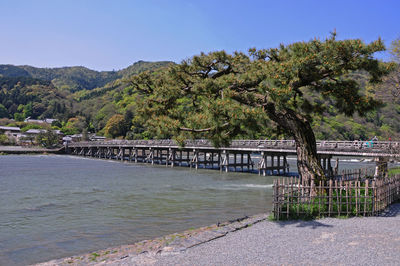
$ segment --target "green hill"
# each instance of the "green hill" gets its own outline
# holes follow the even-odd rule
[[[33,118],[58,118],[64,120],[77,115],[91,116],[87,109],[86,103],[79,103],[85,99],[97,99],[110,90],[121,89],[124,85],[122,79],[139,73],[148,70],[154,70],[172,63],[173,62],[149,62],[139,61],[124,69],[117,71],[96,71],[80,66],[72,67],[50,68],[39,68],[25,65],[21,66],[7,65],[0,65],[0,118],[15,118],[20,121],[29,116]]]
[[[151,62],[139,61],[124,69],[117,71],[96,71],[80,66],[53,68],[39,68],[25,65],[21,66],[7,65],[0,65],[0,77],[26,77],[48,81],[52,81],[53,85],[60,89],[72,92],[83,90],[91,90],[95,88],[99,88],[104,86],[108,83],[113,81],[133,74],[137,74],[143,71],[155,69],[171,63],[167,61],[157,62]]]

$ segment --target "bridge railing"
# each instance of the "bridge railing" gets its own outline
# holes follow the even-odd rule
[[[394,141],[330,141],[322,140],[316,142],[317,148],[329,150],[330,149],[348,149],[355,150],[353,149],[366,150],[387,150],[400,151],[400,142]],[[68,144],[70,147],[79,146],[110,146],[108,145],[122,146],[126,145],[133,146],[138,146],[142,145],[147,146],[168,146],[174,147],[179,145],[174,140],[166,139],[160,140],[120,140],[98,141],[93,141],[73,143]],[[233,148],[284,148],[295,149],[295,140],[232,140],[230,147]],[[186,147],[213,147],[212,143],[208,140],[202,139],[196,140],[188,140],[184,143]]]

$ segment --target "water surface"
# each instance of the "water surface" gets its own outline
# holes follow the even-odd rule
[[[268,211],[272,208],[272,187],[273,177],[266,177],[245,173],[222,173],[210,170],[191,170],[187,168],[156,166],[65,156],[16,156],[0,156],[0,265],[23,265],[63,257],[134,242],[184,230]]]

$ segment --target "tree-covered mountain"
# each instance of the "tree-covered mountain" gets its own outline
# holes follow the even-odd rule
[[[24,65],[23,66],[5,65],[0,65],[0,77],[17,77],[32,78],[47,81],[51,81],[53,85],[60,89],[72,92],[83,90],[91,90],[95,88],[99,88],[104,86],[108,83],[112,81],[148,70],[150,70],[164,66],[171,63],[167,61],[157,62],[151,62],[139,61],[124,69],[117,71],[95,71],[82,66],[51,68],[41,68]]]
[[[0,118],[14,118],[17,120],[22,120],[28,117],[35,118],[56,118],[67,121],[70,118],[80,115],[90,117],[84,103],[80,104],[81,99],[97,98],[108,91],[123,87],[124,85],[123,79],[142,72],[154,70],[172,63],[173,62],[149,62],[139,61],[124,69],[117,71],[97,71],[82,67],[40,68],[29,66],[0,65]]]
[[[18,121],[21,121],[28,117],[35,118],[52,118],[65,119],[71,115],[72,105],[71,101],[67,99],[68,93],[57,89],[51,82],[27,77],[0,77],[0,118],[14,118]]]

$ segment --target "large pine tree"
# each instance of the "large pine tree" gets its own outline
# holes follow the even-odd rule
[[[336,33],[323,41],[316,39],[306,42],[300,42],[278,48],[258,50],[250,49],[249,54],[240,53],[228,54],[224,51],[198,55],[179,64],[171,66],[167,71],[155,73],[145,73],[131,78],[130,83],[140,95],[139,113],[143,123],[161,137],[173,137],[179,141],[192,137],[205,137],[211,139],[216,146],[227,145],[232,138],[256,132],[271,125],[268,121],[272,121],[294,139],[296,144],[298,170],[303,179],[316,181],[326,178],[317,156],[315,138],[311,125],[311,116],[321,114],[330,103],[340,112],[350,116],[357,111],[361,115],[377,107],[379,103],[370,96],[361,93],[359,84],[352,77],[351,72],[362,70],[369,74],[370,82],[378,82],[387,71],[386,67],[373,57],[374,53],[385,49],[381,39],[367,44],[360,40],[336,40]]]

